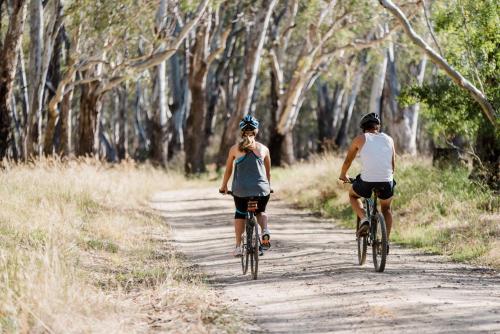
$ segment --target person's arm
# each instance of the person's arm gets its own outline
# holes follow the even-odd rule
[[[395,160],[396,156],[394,144],[393,145],[393,152],[392,159],[392,163],[393,175],[395,171]]]
[[[233,168],[233,162],[235,158],[234,149],[234,147],[232,147],[229,152],[228,157],[226,163],[226,167],[222,183],[220,190],[220,192],[227,193],[228,189],[227,185],[230,177],[231,177]]]
[[[266,147],[266,155],[264,159],[264,165],[266,170],[266,174],[269,184],[271,183],[271,162],[269,150]]]
[[[358,151],[362,144],[362,140],[364,140],[364,136],[357,136],[353,141],[348,151],[342,167],[339,179],[345,182],[349,182],[349,179],[347,173],[352,163],[352,162],[355,158]]]

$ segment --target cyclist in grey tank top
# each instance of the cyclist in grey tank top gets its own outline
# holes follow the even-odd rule
[[[267,222],[268,218],[265,212],[266,206],[270,196],[270,171],[271,165],[268,147],[255,140],[258,130],[259,123],[253,116],[247,115],[240,123],[241,137],[241,141],[230,149],[226,163],[226,167],[220,191],[227,194],[229,178],[233,175],[232,190],[236,208],[234,224],[235,226],[235,238],[236,243],[233,252],[233,256],[241,256],[241,237],[243,233],[248,201],[250,197],[255,197],[258,202],[258,208],[256,212],[257,220],[262,230],[262,244],[264,249],[270,248],[270,233]],[[233,173],[233,164],[234,166],[234,176]]]

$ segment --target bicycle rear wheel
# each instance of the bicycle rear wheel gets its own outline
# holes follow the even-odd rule
[[[241,262],[243,275],[245,275],[247,273],[249,261],[249,253],[247,250],[247,240],[246,233],[245,231],[242,237],[243,244],[242,251]]]
[[[372,234],[374,238],[372,245],[372,251],[374,267],[376,272],[383,272],[386,264],[387,250],[388,241],[386,228],[385,221],[382,215],[378,213],[373,217],[372,226]]]
[[[254,231],[252,241],[252,258],[253,262],[252,271],[252,277],[255,281],[256,280],[258,276],[258,272],[259,252],[259,240],[258,225],[256,222],[254,225]]]
[[[357,237],[357,239],[358,261],[359,265],[363,265],[366,261],[367,247],[367,235],[363,235],[365,236]],[[358,216],[357,218],[356,231],[358,231],[360,226],[360,220]]]

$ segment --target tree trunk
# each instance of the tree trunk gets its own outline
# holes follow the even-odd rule
[[[62,56],[64,39],[63,32],[60,31],[56,40],[52,57],[47,74],[47,81],[49,88],[50,86],[48,97],[49,100],[55,96],[55,92],[54,87],[58,87],[61,77],[61,60]],[[59,146],[60,136],[57,139],[56,132],[56,122],[60,115],[54,112],[53,113],[49,112],[47,115],[47,123],[44,141],[44,155],[52,155],[54,148]]]
[[[31,0],[30,5],[30,34],[31,42],[30,65],[30,82],[31,84],[29,92],[30,106],[30,111],[27,124],[25,144],[26,157],[29,158],[36,153],[41,154],[42,142],[42,109],[43,97],[49,64],[52,57],[54,46],[61,24],[61,8],[59,0],[49,0],[44,6],[41,0]],[[53,135],[54,131],[55,121],[50,124],[53,127],[47,131]],[[46,25],[43,23],[45,18],[48,20]]]
[[[185,159],[185,174],[195,174],[202,173],[206,171],[204,160],[205,147],[205,136],[203,136],[207,104],[206,106],[206,81],[201,81],[190,83],[190,87],[192,99],[191,110],[188,117],[186,126],[185,149],[186,156]]]
[[[329,95],[328,86],[326,82],[318,82],[317,101],[318,106],[317,111],[318,135],[317,151],[320,152],[331,151],[334,146],[334,136],[341,109],[345,90],[340,84],[336,84],[331,99]]]
[[[390,106],[390,112],[385,123],[394,140],[395,146],[398,153],[416,155],[417,151],[417,147],[416,143],[418,122],[419,105],[417,104],[402,109],[397,101],[400,91],[398,83],[398,76],[396,70],[396,58],[394,53],[389,53],[389,60],[386,83],[389,92],[388,97],[388,102]],[[422,85],[424,77],[427,59],[424,54],[424,58],[420,61],[418,65],[411,63],[409,69],[412,76],[417,78],[417,85]]]
[[[341,125],[336,136],[335,143],[338,148],[344,148],[347,144],[347,136],[350,123],[352,115],[358,94],[360,90],[364,75],[366,71],[368,59],[367,52],[363,51],[360,56],[360,63],[356,72],[355,75],[350,93],[347,101],[347,105]]]
[[[118,97],[117,113],[118,117],[117,128],[118,126],[117,137],[117,141],[117,156],[119,160],[123,160],[128,158],[129,154],[128,153],[128,85],[125,83],[121,85],[121,86],[117,93]]]
[[[181,60],[178,54],[175,54],[170,61],[170,84],[172,91],[173,104],[170,107],[173,117],[172,115],[173,120],[170,125],[172,135],[168,145],[168,160],[171,160],[178,152],[182,152],[184,149],[184,135],[183,131],[188,107],[188,101],[190,101],[190,94],[187,81],[186,66],[184,62],[181,67]],[[185,52],[186,56],[184,59],[187,59],[187,52]]]
[[[153,113],[152,117],[149,121],[150,136],[150,155],[151,161],[155,164],[165,167],[167,163],[168,142],[166,137],[167,123],[170,116],[170,111],[168,110],[167,97],[166,62],[163,62],[154,69],[154,76],[153,98],[152,109]]]
[[[0,161],[6,157],[12,136],[11,129],[11,114],[13,85],[15,76],[18,58],[18,54],[21,42],[26,13],[25,0],[14,0],[10,3],[12,9],[8,26],[0,53],[0,84]]]
[[[78,129],[78,139],[77,156],[90,156],[96,153],[99,142],[97,139],[99,131],[98,126],[99,126],[98,122],[101,105],[100,96],[96,94],[97,83],[92,83],[88,84],[81,85],[81,92],[79,116]]]
[[[381,116],[382,96],[386,75],[387,65],[388,61],[386,52],[383,52],[383,58],[377,65],[373,78],[369,103],[369,113],[375,113]]]

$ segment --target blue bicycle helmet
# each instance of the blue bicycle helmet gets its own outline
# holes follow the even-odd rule
[[[239,124],[240,130],[244,131],[245,130],[254,130],[259,128],[259,123],[257,119],[250,115],[246,115],[240,122]]]

